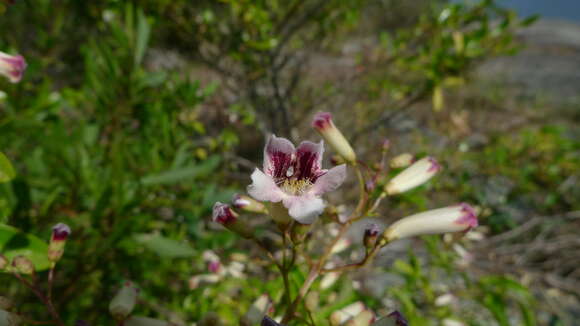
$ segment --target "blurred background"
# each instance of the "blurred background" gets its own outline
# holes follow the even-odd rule
[[[8,255],[34,249],[38,239],[46,241],[55,222],[66,222],[74,230],[55,277],[55,302],[69,326],[80,318],[94,325],[109,324],[108,303],[123,280],[131,279],[142,289],[138,313],[184,325],[234,325],[261,293],[279,299],[283,285],[260,252],[248,243],[208,223],[213,203],[244,191],[254,166],[260,165],[265,136],[271,132],[294,140],[319,139],[309,127],[314,112],[328,111],[363,159],[376,160],[383,138],[391,140],[390,154],[434,155],[445,169],[432,183],[392,200],[382,208],[380,222],[384,224],[414,212],[465,201],[478,205],[481,226],[462,240],[434,236],[402,243],[381,255],[374,266],[339,278],[317,289],[315,325],[326,325],[332,311],[359,300],[380,315],[398,308],[413,325],[580,325],[580,179],[580,2],[573,0],[440,1],[352,0],[147,0],[135,1],[17,0],[11,5],[0,1],[0,51],[24,55],[29,66],[20,84],[0,80],[0,149],[14,165],[17,178],[0,186],[0,250]],[[18,302],[19,310],[43,320],[47,315],[32,295],[8,274],[0,274],[0,294]],[[231,271],[220,280],[200,276],[209,274],[207,262],[214,252]],[[347,186],[330,197],[348,208],[355,204],[356,194]],[[16,244],[10,241],[16,229],[36,239]],[[352,234],[352,244],[342,255],[360,250],[360,235]],[[304,270],[292,272],[296,282],[304,278]]]

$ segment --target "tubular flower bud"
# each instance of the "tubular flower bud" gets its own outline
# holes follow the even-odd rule
[[[160,320],[147,317],[137,316],[130,316],[132,317],[127,318],[125,322],[122,324],[125,326],[171,326],[172,324],[168,322]]]
[[[478,220],[474,209],[469,204],[462,203],[457,205],[431,210],[406,217],[396,222],[387,229],[386,234],[386,240],[388,241],[415,236],[431,234],[437,234],[455,232],[462,232],[470,230],[478,225]]]
[[[19,82],[27,65],[24,58],[20,55],[13,56],[6,53],[0,51],[0,74],[8,78],[10,82],[15,83]]]
[[[213,221],[222,225],[227,228],[231,231],[240,235],[245,238],[252,238],[254,233],[252,229],[247,225],[238,219],[238,215],[231,209],[229,205],[219,202],[215,202],[213,209]]]
[[[366,309],[367,310],[364,310],[346,323],[347,326],[369,326],[374,321],[375,317],[374,313],[370,310]]]
[[[109,310],[113,317],[117,320],[123,320],[128,317],[133,310],[135,306],[137,301],[138,291],[137,287],[130,281],[126,281],[121,288],[117,293],[110,303]]]
[[[417,161],[390,180],[385,189],[388,195],[392,195],[404,192],[420,185],[424,183],[434,176],[435,174],[441,170],[441,167],[435,159],[431,157],[426,157]]]
[[[380,233],[380,229],[378,225],[373,223],[371,223],[365,228],[364,233],[363,241],[364,245],[367,249],[373,248]]]
[[[405,168],[412,164],[414,159],[413,155],[409,153],[403,153],[396,156],[390,160],[389,164],[391,168]]]
[[[248,196],[237,194],[235,194],[232,199],[232,207],[243,210],[248,212],[255,213],[267,213],[265,206],[261,203]]]
[[[373,326],[408,326],[408,322],[407,321],[400,312],[397,311],[393,311],[393,312],[386,316],[376,321],[371,325]]]
[[[34,273],[34,265],[30,259],[24,256],[18,256],[13,259],[12,264],[15,269],[17,273],[29,275]]]
[[[350,144],[346,139],[338,128],[337,129],[332,120],[332,115],[328,112],[320,112],[315,115],[311,126],[316,129],[325,140],[334,150],[348,162],[352,163],[356,162],[356,155]]]
[[[69,235],[71,234],[71,230],[69,226],[63,223],[59,223],[52,228],[52,234],[49,245],[48,250],[48,258],[50,262],[55,263],[61,258],[64,252],[64,248]]]
[[[262,322],[267,313],[269,313],[273,306],[270,298],[267,294],[263,294],[254,302],[242,320],[244,325],[256,325],[261,322]]]
[[[0,255],[0,270],[6,269],[5,268],[9,266],[9,262],[8,258],[1,254]]]
[[[13,313],[0,309],[0,326],[17,326],[21,324],[21,318],[17,315]]]
[[[366,309],[362,302],[356,302],[339,310],[333,312],[330,317],[330,325],[335,326],[342,325],[355,317]]]

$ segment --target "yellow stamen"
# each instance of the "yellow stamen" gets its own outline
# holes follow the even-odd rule
[[[310,188],[313,184],[307,179],[300,179],[302,180],[294,179],[286,179],[281,186],[281,189],[285,192],[292,195],[300,195],[302,194]]]

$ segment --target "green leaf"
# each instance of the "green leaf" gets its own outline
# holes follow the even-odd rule
[[[188,181],[198,176],[206,175],[213,171],[218,165],[220,160],[218,156],[212,156],[199,165],[192,165],[184,167],[172,169],[161,173],[144,177],[140,181],[145,185],[151,185],[172,184],[185,181]]]
[[[0,153],[0,183],[7,182],[11,180],[15,177],[15,171],[7,157],[1,152]]]
[[[143,12],[140,9],[137,14],[137,42],[135,52],[135,65],[139,66],[141,63],[145,54],[149,40],[151,27],[147,20],[147,18]]]
[[[0,224],[0,252],[10,260],[17,256],[22,255],[31,260],[37,271],[49,269],[50,264],[47,255],[48,249],[48,245],[43,241],[35,236],[28,234],[8,225]]]
[[[189,244],[164,237],[160,235],[142,234],[138,234],[134,236],[136,241],[144,246],[148,249],[156,253],[160,256],[166,258],[182,258],[191,257],[195,255],[195,251]]]

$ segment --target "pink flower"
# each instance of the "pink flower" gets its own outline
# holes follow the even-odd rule
[[[264,153],[263,172],[256,168],[251,177],[253,182],[248,188],[248,193],[257,200],[275,203],[281,202],[290,216],[300,223],[305,224],[311,224],[323,212],[325,205],[320,196],[325,193],[336,189],[342,184],[346,176],[346,165],[340,165],[328,170],[321,169],[322,158],[324,149],[323,142],[317,144],[309,141],[304,141],[296,148],[289,140],[272,135],[265,146]]]
[[[24,71],[27,65],[24,58],[20,55],[13,56],[0,51],[0,74],[6,76],[12,83],[16,83],[20,81],[22,77]]]

